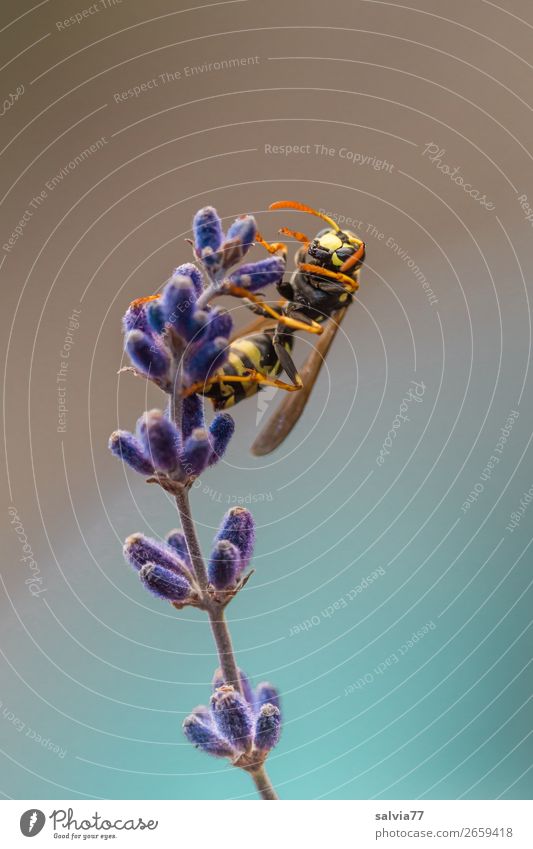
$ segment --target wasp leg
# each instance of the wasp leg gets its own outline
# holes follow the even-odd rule
[[[280,380],[268,377],[254,370],[250,370],[242,375],[235,375],[217,374],[207,380],[195,383],[185,389],[182,397],[187,397],[196,393],[201,393],[214,384],[219,383],[256,383],[276,387],[291,392],[299,390],[302,384],[288,384]]]
[[[260,245],[271,254],[279,254],[286,257],[287,251],[287,247],[283,242],[268,243],[262,236],[258,231],[255,237],[255,242]]]
[[[286,227],[282,227],[279,231],[281,235],[282,234],[290,237],[302,243],[306,251],[311,241],[306,235],[298,231],[293,231]]]
[[[246,289],[236,286],[230,286],[227,290],[228,294],[243,298],[260,308],[263,315],[268,316],[294,330],[299,330],[320,335],[323,330],[321,325],[312,320],[300,321],[278,312],[252,293]],[[260,314],[259,310],[254,310]]]
[[[359,287],[359,283],[354,279],[340,272],[335,272],[321,266],[305,263],[300,263],[299,268],[302,272],[328,277],[340,283],[351,292],[356,291]]]

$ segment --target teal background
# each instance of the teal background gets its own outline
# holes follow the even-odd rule
[[[267,212],[269,202],[288,196],[357,220],[368,251],[357,302],[350,308],[304,416],[282,448],[269,458],[252,458],[248,446],[279,400],[249,401],[236,410],[237,433],[223,462],[204,476],[191,498],[205,552],[227,506],[248,502],[258,526],[254,576],[228,610],[237,659],[255,683],[268,678],[281,689],[285,722],[281,743],[269,758],[269,772],[283,799],[531,798],[531,505],[514,531],[505,529],[533,482],[531,447],[530,303],[531,231],[517,198],[532,193],[530,71],[526,66],[531,8],[523,1],[504,11],[486,3],[424,3],[417,12],[396,3],[330,2],[329,13],[301,2],[228,4],[191,12],[161,1],[156,4],[126,3],[61,33],[54,22],[77,11],[67,3],[44,5],[0,33],[9,59],[49,31],[48,37],[6,67],[4,92],[25,84],[25,96],[3,118],[11,144],[4,155],[3,191],[10,191],[4,243],[33,195],[77,153],[103,134],[109,142],[51,193],[11,252],[2,252],[6,478],[1,577],[0,791],[8,798],[253,798],[248,776],[191,748],[182,737],[181,720],[196,704],[207,701],[216,660],[207,621],[196,611],[178,613],[147,595],[120,555],[123,539],[135,530],[162,536],[177,523],[172,500],[109,457],[106,438],[116,426],[132,428],[140,412],[163,403],[158,392],[117,371],[124,364],[119,320],[131,298],[157,290],[176,264],[189,259],[190,220],[197,208],[210,202],[229,224],[238,213],[251,211],[270,240],[282,224],[312,234],[320,225],[304,215]],[[234,56],[260,56],[258,64],[200,75],[117,105],[112,95],[161,72]],[[57,433],[56,376],[68,318],[74,308],[82,310],[69,364],[67,432]],[[422,151],[432,140],[496,208],[486,210],[434,166]],[[34,599],[24,582],[28,574],[7,512],[16,507],[40,569],[45,593]],[[498,464],[478,500],[465,514],[460,507],[477,484],[511,411],[519,412]],[[413,379],[425,385],[421,403],[413,402],[382,467],[375,460]],[[313,153],[315,144],[348,149],[394,164],[392,172]],[[439,303],[431,304],[411,268],[386,245],[391,237],[426,274]],[[312,145],[311,155],[266,155],[264,144]],[[378,577],[345,606],[323,614],[377,569]],[[432,627],[402,655],[400,647],[429,622]],[[25,733],[30,729],[62,750],[57,755]],[[3,7],[6,25],[22,12],[17,3]],[[309,340],[299,340],[296,359],[302,363]]]

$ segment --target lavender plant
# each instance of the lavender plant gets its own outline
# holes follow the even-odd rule
[[[169,397],[165,409],[145,412],[138,421],[134,433],[121,430],[112,433],[108,446],[114,455],[174,497],[182,528],[171,531],[163,542],[136,532],[125,541],[124,556],[149,592],[180,610],[189,605],[206,612],[218,652],[220,668],[215,672],[209,706],[198,705],[182,723],[186,738],[198,748],[215,757],[228,759],[234,766],[250,773],[263,800],[278,799],[265,768],[266,757],[279,740],[281,728],[279,693],[269,682],[261,682],[254,691],[244,672],[238,668],[224,609],[249,580],[255,537],[253,514],[243,507],[232,508],[223,518],[207,559],[202,555],[188,496],[194,480],[222,458],[235,431],[232,416],[220,412],[206,425],[202,398],[197,392],[225,362],[233,322],[228,312],[211,304],[222,293],[243,297],[281,279],[286,263],[277,255],[230,270],[241,261],[256,238],[255,218],[248,215],[236,219],[225,235],[215,208],[205,207],[193,219],[193,248],[204,274],[192,262],[177,267],[159,295],[134,300],[124,316],[125,349],[133,365],[126,369],[156,384]]]

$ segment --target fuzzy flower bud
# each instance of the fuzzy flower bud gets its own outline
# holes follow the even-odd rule
[[[272,704],[281,712],[280,698],[278,690],[270,683],[265,681],[260,683],[255,690],[255,701],[258,709],[267,704]]]
[[[176,426],[159,410],[152,410],[144,414],[139,421],[137,427],[140,440],[146,453],[157,469],[168,472],[174,471],[179,463],[180,436]]]
[[[192,282],[197,296],[199,297],[203,290],[204,286],[203,276],[193,263],[184,263],[176,268],[174,271],[174,276],[183,276],[189,278]]]
[[[207,466],[212,450],[206,429],[196,428],[185,442],[181,458],[181,464],[188,475],[198,476]]]
[[[118,430],[111,434],[109,441],[109,448],[113,454],[121,459],[136,471],[144,475],[154,474],[154,467],[146,455],[140,442],[136,439],[134,435],[126,431]]]
[[[207,315],[206,328],[207,338],[212,339],[219,337],[229,338],[233,328],[233,321],[229,312],[221,307],[213,307]]]
[[[221,221],[216,211],[213,207],[205,207],[197,212],[193,219],[193,228],[195,252],[197,257],[208,267],[220,265],[220,256],[218,252],[223,240],[223,233],[221,225]]]
[[[209,431],[212,448],[212,453],[209,461],[209,465],[213,465],[221,459],[225,452],[233,435],[235,428],[235,423],[232,417],[227,413],[219,413],[213,419],[209,427]]]
[[[184,441],[190,436],[195,429],[205,427],[204,406],[203,401],[199,395],[194,394],[184,398],[182,402],[182,415],[181,428]]]
[[[216,339],[210,340],[199,346],[191,354],[188,358],[186,366],[187,372],[192,382],[205,380],[210,374],[222,366],[227,358],[227,349],[229,344],[227,339],[222,337],[217,337]]]
[[[245,569],[248,565],[251,559],[253,553],[255,538],[255,523],[252,514],[245,507],[234,507],[226,513],[216,536],[216,540],[228,540],[236,546],[241,554],[242,568]]]
[[[160,334],[163,332],[165,325],[166,318],[163,306],[162,305],[160,299],[154,300],[149,303],[146,308],[147,321],[150,328],[155,333]]]
[[[186,737],[194,746],[215,757],[234,757],[235,752],[231,747],[228,742],[218,735],[212,725],[206,722],[202,716],[194,712],[185,718],[183,725],[183,730]]]
[[[156,596],[165,600],[183,602],[190,596],[191,587],[188,581],[183,577],[175,572],[168,569],[163,566],[151,563],[147,563],[140,568],[139,575],[140,579],[146,588]]]
[[[166,539],[167,544],[175,551],[181,561],[183,561],[189,568],[191,564],[190,556],[185,537],[182,531],[176,529],[176,530],[171,531],[167,534]]]
[[[241,266],[232,273],[228,278],[230,283],[253,292],[280,281],[285,271],[285,260],[281,257],[273,256],[258,262],[246,264]]]
[[[240,553],[236,546],[227,540],[220,540],[215,545],[211,553],[208,563],[208,575],[210,583],[214,586],[216,590],[223,590],[235,585],[238,577],[242,570]]]
[[[264,704],[257,717],[256,722],[254,740],[254,744],[257,749],[269,751],[278,743],[281,732],[281,715],[279,710],[274,704]]]
[[[126,334],[132,330],[138,330],[149,333],[150,331],[147,315],[147,308],[152,301],[145,298],[138,298],[131,303],[122,319],[123,329]]]
[[[194,310],[197,297],[194,285],[189,277],[179,275],[173,276],[163,289],[161,301],[162,307],[166,322],[174,326],[179,333],[183,333],[188,331]]]
[[[133,330],[126,336],[126,350],[133,364],[138,370],[151,377],[161,377],[166,374],[169,366],[169,356],[161,346],[156,344],[153,336],[140,330]]]
[[[223,267],[226,269],[234,265],[242,259],[254,242],[257,230],[255,219],[250,215],[243,215],[234,221],[227,232],[226,237],[222,246],[223,260]]]
[[[140,570],[144,565],[152,563],[158,564],[166,569],[183,576],[184,557],[179,557],[175,550],[168,545],[146,536],[140,533],[136,533],[129,536],[126,540],[123,549],[123,553],[125,558],[136,570]]]
[[[238,751],[243,752],[250,748],[253,736],[253,717],[250,707],[242,696],[231,686],[225,685],[215,691],[210,700],[211,712],[218,730],[231,744]]]
[[[253,707],[254,703],[254,694],[248,677],[245,672],[238,667],[238,672],[240,681],[241,689],[244,696],[249,705]],[[221,668],[220,667],[215,670],[212,683],[213,691],[215,691],[226,683],[224,680]]]

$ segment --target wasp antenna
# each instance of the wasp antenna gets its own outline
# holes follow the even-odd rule
[[[306,205],[299,202],[283,200],[272,203],[269,207],[270,210],[285,209],[293,209],[308,213],[320,218],[325,221],[336,231],[340,231],[340,226],[333,219],[318,211]]]

